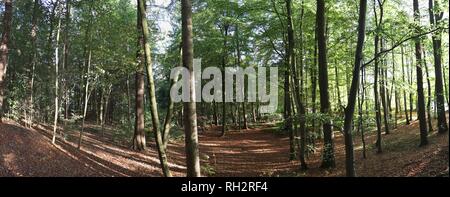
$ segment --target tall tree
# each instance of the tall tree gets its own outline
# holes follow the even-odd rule
[[[380,71],[379,66],[379,59],[377,56],[379,52],[379,48],[380,38],[379,33],[381,30],[381,26],[383,18],[383,12],[382,10],[384,1],[383,2],[377,1],[379,6],[381,10],[379,20],[378,18],[376,9],[377,5],[376,0],[374,0],[374,4],[373,7],[375,15],[376,29],[374,40],[375,49],[374,54],[375,52],[374,71],[374,101],[376,117],[377,135],[376,148],[377,146],[377,152],[380,153],[382,152],[382,144],[381,139],[382,141],[381,128],[381,111],[379,98],[380,98],[379,94],[379,90],[378,86],[379,82],[379,75]]]
[[[414,42],[415,42],[416,69],[417,84],[418,100],[418,117],[420,125],[420,146],[424,146],[428,144],[428,140],[427,135],[428,135],[427,128],[425,106],[425,101],[423,83],[423,75],[422,68],[423,64],[422,55],[422,47],[420,37],[416,37]],[[420,34],[420,18],[419,5],[418,0],[413,0],[414,20],[416,24],[416,33]]]
[[[185,142],[187,173],[187,177],[197,177],[201,176],[198,143],[197,120],[195,94],[195,79],[193,75],[193,58],[194,54],[193,50],[192,21],[192,4],[191,0],[181,0],[182,16],[182,31],[183,53],[183,66],[189,70],[191,74],[189,77],[190,88],[189,92],[190,102],[184,103],[185,117],[184,116],[185,128]]]
[[[328,77],[327,54],[327,48],[325,32],[325,0],[317,0],[316,25],[317,30],[318,50],[318,59],[319,73],[318,71],[319,79],[320,99],[321,113],[326,116],[330,116],[330,104],[328,86]],[[333,136],[331,122],[330,117],[325,117],[325,121],[323,123],[324,145],[323,154],[322,167],[326,168],[335,167],[334,147],[333,142]]]
[[[2,37],[0,45],[0,123],[2,123],[2,120],[4,112],[4,102],[6,83],[5,79],[6,75],[7,67],[8,66],[9,42],[11,30],[11,25],[13,10],[13,0],[4,0],[4,4],[5,8],[3,21],[2,26],[3,26],[3,30]]]
[[[306,111],[301,97],[300,91],[300,81],[297,75],[298,74],[295,62],[295,55],[294,51],[295,45],[294,31],[292,19],[292,7],[291,9],[292,4],[291,0],[286,0],[287,17],[288,39],[288,48],[286,56],[288,61],[293,78],[293,84],[294,88],[293,96],[294,94],[295,103],[297,107],[298,121],[300,125],[300,148],[299,153],[300,163],[300,167],[303,171],[307,169],[307,165],[305,161],[306,137],[305,133],[306,129],[306,122],[305,115]]]
[[[35,71],[37,60],[37,50],[36,45],[37,33],[37,29],[38,11],[40,6],[40,2],[39,0],[35,0],[34,2],[32,19],[31,26],[30,36],[31,46],[30,60],[29,64],[30,67],[28,75],[29,75],[28,97],[28,118],[27,123],[29,128],[30,127],[31,128],[33,123],[34,105],[34,89]]]
[[[348,104],[345,110],[344,131],[345,146],[346,160],[346,172],[347,176],[352,177],[356,176],[354,165],[354,161],[352,133],[352,125],[353,117],[355,109],[356,99],[359,89],[360,78],[360,73],[363,57],[363,52],[365,37],[365,24],[367,5],[367,0],[360,0],[359,10],[358,31],[358,36],[353,73],[353,77],[349,94],[348,100]]]
[[[406,88],[403,88],[403,95],[404,111],[406,119],[406,125],[408,125],[410,124],[410,120],[408,114],[409,116],[407,105],[407,97]],[[402,44],[401,46],[401,56],[402,74],[402,83],[405,84],[406,84],[405,75],[406,75],[405,71],[405,67],[404,48]]]
[[[438,133],[444,133],[448,132],[448,128],[445,111],[445,102],[443,86],[442,61],[442,50],[441,31],[436,32],[438,33],[433,34],[432,38],[433,46],[435,70],[435,92],[437,104],[438,120]],[[443,12],[435,12],[437,5],[433,4],[433,0],[429,0],[429,12],[430,22],[432,26],[438,25],[443,16]]]
[[[54,115],[53,132],[52,143],[55,144],[56,142],[56,135],[58,127],[59,109],[59,74],[59,43],[60,39],[61,21],[61,16],[59,16],[57,29],[56,32],[55,50],[54,54],[55,58],[54,67],[55,65],[55,83],[54,108]],[[61,4],[58,4],[58,15],[60,15],[62,10],[61,8]]]
[[[142,26],[140,22],[137,23],[138,36],[138,40],[137,47],[138,45],[137,56],[137,70],[135,76],[135,112],[136,110],[135,117],[135,124],[133,142],[133,149],[139,151],[146,150],[145,127],[145,111],[144,106],[145,84],[144,61],[145,61],[143,52],[144,40],[142,30]],[[137,12],[138,21],[141,21],[141,16],[140,9],[138,9]]]
[[[150,107],[152,120],[153,131],[155,135],[157,148],[161,167],[163,172],[164,176],[168,177],[172,176],[168,165],[166,151],[165,152],[160,125],[159,116],[157,106],[155,88],[153,72],[151,55],[150,38],[150,32],[147,21],[146,9],[145,8],[146,4],[146,0],[138,0],[138,8],[140,11],[140,21],[138,21],[142,27],[142,31],[144,40],[144,46],[145,62],[146,66],[149,92],[150,103]]]

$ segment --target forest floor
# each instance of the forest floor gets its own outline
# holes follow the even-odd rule
[[[112,128],[107,128],[105,136],[102,136],[97,125],[87,125],[84,135],[82,149],[77,151],[78,131],[74,130],[65,134],[65,140],[58,138],[56,146],[51,144],[52,127],[41,125],[37,126],[32,129],[28,129],[13,121],[7,121],[0,125],[0,176],[36,176],[41,177],[66,176],[161,176],[155,144],[150,141],[148,151],[140,153],[132,151],[128,143],[119,143],[113,139],[111,134]],[[335,133],[336,168],[330,170],[320,169],[321,155],[320,142],[316,143],[317,150],[308,156],[307,163],[309,168],[306,172],[298,171],[299,165],[298,161],[289,161],[289,138],[280,134],[274,129],[273,125],[260,125],[255,128],[239,131],[229,131],[225,137],[219,137],[220,127],[210,128],[206,131],[201,133],[199,138],[203,175],[208,176],[248,176],[252,177],[267,176],[297,176],[304,177],[341,176],[345,176],[343,136],[338,132]],[[419,132],[417,120],[410,125],[400,125],[388,135],[383,135],[383,154],[376,154],[374,144],[377,138],[373,131],[366,136],[367,152],[367,159],[362,159],[362,150],[361,139],[359,135],[354,136],[355,150],[355,163],[357,176],[449,176],[449,139],[448,132],[444,134],[431,133],[429,139],[430,145],[423,147],[418,147]],[[185,176],[185,167],[184,148],[183,141],[174,141],[168,147],[170,166],[174,176]]]

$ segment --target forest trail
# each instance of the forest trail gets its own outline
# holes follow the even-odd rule
[[[65,141],[58,140],[57,146],[51,145],[51,129],[43,126],[39,126],[33,129],[27,129],[14,122],[8,122],[0,126],[0,176],[131,176],[161,176],[157,155],[153,141],[150,145],[149,149],[143,153],[138,153],[130,150],[128,145],[122,145],[109,137],[103,138],[96,131],[96,125],[89,125],[85,136],[82,150],[78,151],[75,147],[78,132],[71,132]],[[212,128],[206,131],[199,136],[203,175],[208,176],[233,177],[284,176],[345,176],[343,139],[340,133],[335,133],[336,170],[325,170],[320,168],[321,144],[317,144],[318,149],[307,158],[309,170],[305,172],[298,171],[298,161],[289,162],[289,138],[278,133],[269,125],[263,125],[258,128],[239,131],[229,131],[225,137],[218,137],[220,128]],[[366,137],[368,159],[362,159],[360,135],[355,135],[355,156],[358,176],[448,176],[448,134],[440,135],[434,133],[430,134],[430,146],[418,148],[418,122],[408,126],[400,126],[389,135],[383,135],[385,153],[376,155],[373,146],[376,136],[372,133]],[[184,141],[177,141],[169,144],[169,165],[175,176],[185,176]]]

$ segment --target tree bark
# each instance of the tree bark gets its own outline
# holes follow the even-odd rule
[[[406,118],[406,125],[408,125],[410,124],[409,113],[408,115],[407,100],[407,94],[405,88],[403,88],[403,97],[404,107],[404,111]],[[401,55],[402,63],[401,61],[402,67],[402,80],[403,84],[406,84],[405,75],[405,66],[404,53],[404,49],[402,44],[401,47]]]
[[[420,38],[416,38],[415,41],[415,45],[416,67],[417,86],[418,98],[418,115],[420,126],[420,146],[424,146],[428,144],[427,131],[427,124],[425,112],[425,102],[423,86],[423,77],[422,68],[423,64],[422,55],[422,47],[421,43]],[[413,0],[414,18],[415,23],[420,23],[420,18],[419,5],[418,0]],[[420,33],[420,29],[416,29],[416,33]]]
[[[151,115],[152,119],[153,131],[155,134],[156,142],[160,163],[164,176],[168,177],[172,176],[168,166],[167,157],[165,150],[163,146],[162,135],[160,129],[160,125],[158,112],[156,98],[154,79],[152,66],[151,51],[149,40],[150,36],[149,28],[147,23],[146,12],[145,5],[146,7],[146,0],[138,0],[138,8],[140,11],[140,19],[142,19],[138,22],[142,25],[144,41],[144,47],[145,59],[147,74],[149,90],[150,103]]]
[[[426,52],[424,48],[423,50],[423,59],[424,59],[423,63],[425,68],[427,84],[427,93],[428,93],[427,97],[427,101],[426,108],[427,114],[428,132],[433,132],[432,117],[431,108],[432,92],[430,79],[428,66],[426,58]]]
[[[441,32],[433,34],[432,39],[434,56],[435,70],[435,79],[436,77],[435,86],[435,93],[437,105],[438,123],[438,133],[444,133],[448,132],[448,127],[446,118],[445,107],[445,102],[443,86],[444,86],[442,74],[442,65],[441,60],[442,62]],[[432,26],[439,23],[442,17],[442,13],[436,15],[433,11],[437,6],[433,4],[433,0],[429,0],[429,8],[430,22]],[[450,108],[450,103],[448,103],[448,104]]]
[[[56,144],[56,136],[58,124],[59,108],[59,43],[60,37],[61,21],[61,17],[59,17],[58,23],[56,36],[55,53],[55,60],[54,64],[55,68],[55,93],[54,97],[55,103],[54,102],[55,108],[54,116],[53,131],[52,144]],[[61,12],[61,8],[59,8],[59,12]]]
[[[11,24],[13,12],[13,0],[4,0],[4,4],[5,8],[3,21],[2,26],[3,26],[3,30],[2,37],[0,45],[0,123],[2,123],[2,119],[4,114],[4,101],[6,84],[5,77],[6,79],[6,74],[8,63],[8,57],[9,51],[8,46],[10,37],[11,29]]]
[[[358,25],[358,39],[356,51],[355,56],[355,60],[353,73],[353,77],[349,94],[348,103],[347,107],[345,111],[344,130],[345,147],[346,163],[346,175],[350,177],[356,176],[354,165],[354,159],[352,133],[352,125],[353,117],[355,109],[356,99],[359,88],[360,78],[359,80],[360,73],[360,69],[362,64],[363,52],[365,36],[365,22],[366,16],[367,0],[360,0],[359,16]]]
[[[327,54],[327,49],[325,31],[325,0],[317,0],[316,24],[317,28],[318,46],[318,54],[319,76],[320,101],[321,109],[321,113],[326,116],[330,115],[330,106],[328,86],[328,77]],[[324,168],[334,168],[335,166],[334,148],[332,136],[333,132],[332,133],[331,121],[328,116],[326,117],[323,124],[324,144],[322,166]]]
[[[194,76],[190,74],[189,81],[191,85],[190,90],[190,102],[184,103],[185,112],[185,134],[186,154],[187,176],[190,177],[201,177],[200,167],[200,163],[198,145],[197,120],[195,95],[195,80]],[[191,0],[182,0],[182,31],[183,53],[183,65],[193,74],[193,55],[194,57],[193,48],[192,21],[192,4]]]
[[[376,116],[377,136],[376,146],[377,148],[377,153],[382,153],[382,147],[381,122],[381,111],[379,98],[379,90],[378,86],[379,82],[379,75],[380,71],[379,66],[379,61],[378,57],[375,57],[374,66],[374,95]],[[379,44],[380,38],[378,32],[375,32],[374,44],[375,48],[375,56],[378,54],[379,50]],[[380,26],[382,22],[382,14],[381,14],[379,22],[376,14],[375,15],[375,21],[377,25],[377,31],[380,31]],[[374,13],[376,13],[376,3],[375,0],[374,1]],[[380,9],[382,9],[382,5],[380,4],[379,3]],[[382,10],[380,13],[383,13]]]
[[[144,41],[142,25],[141,21],[141,17],[140,8],[136,11],[138,12],[137,17],[139,22],[137,24],[138,39],[137,64],[137,69],[135,79],[135,112],[136,110],[135,117],[135,124],[133,140],[133,144],[132,148],[136,151],[143,151],[146,149],[145,126],[145,107],[144,103],[145,87],[145,78],[144,63],[145,61],[143,51]]]

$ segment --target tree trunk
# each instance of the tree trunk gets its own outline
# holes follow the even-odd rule
[[[421,49],[423,50],[423,56],[424,62],[423,60],[423,65],[425,68],[427,84],[427,94],[428,92],[427,98],[427,102],[426,106],[427,114],[428,132],[433,132],[431,109],[432,92],[430,79],[428,66],[426,58],[426,53],[425,49]]]
[[[387,87],[386,83],[387,75],[385,71],[386,70],[385,65],[386,60],[384,58],[380,61],[382,62],[382,67],[384,68],[380,68],[381,74],[380,78],[381,78],[380,84],[381,84],[380,90],[381,96],[381,101],[383,109],[383,117],[385,128],[385,133],[386,135],[390,134],[389,121],[388,113],[387,94]],[[381,51],[384,51],[384,43],[385,43],[383,38],[381,38]]]
[[[138,22],[142,27],[143,31],[142,31],[144,39],[144,45],[145,59],[147,74],[149,90],[150,103],[151,115],[152,119],[153,131],[155,134],[157,148],[160,162],[161,166],[164,176],[168,177],[172,176],[168,166],[167,157],[165,150],[163,146],[162,135],[160,129],[160,125],[156,99],[154,79],[152,66],[151,51],[149,40],[150,38],[150,34],[146,16],[146,8],[145,10],[146,5],[145,0],[138,0],[138,8],[140,11],[140,19],[142,19]]]
[[[0,45],[0,123],[2,123],[2,121],[5,105],[4,107],[4,102],[6,83],[5,79],[8,63],[8,57],[9,51],[8,46],[10,37],[11,29],[11,24],[13,12],[13,7],[12,0],[4,0],[4,4],[5,8],[3,21],[2,25],[3,29],[2,38]]]
[[[396,69],[395,60],[395,56],[394,49],[391,54],[392,54],[392,80],[393,80],[392,84],[392,88],[394,93],[395,105],[394,122],[394,129],[398,128],[397,127],[398,119],[399,108],[400,106],[398,96],[399,93],[398,92],[396,84]],[[393,45],[395,44],[393,43],[392,43]]]
[[[27,103],[28,111],[28,120],[26,120],[27,123],[29,128],[31,128],[33,123],[34,107],[34,82],[35,70],[37,59],[37,48],[36,44],[37,34],[37,26],[38,12],[40,4],[39,0],[35,0],[34,2],[32,19],[30,35],[31,47],[30,59],[29,80],[30,80],[28,85],[28,105]]]
[[[353,77],[349,94],[348,104],[345,112],[344,129],[346,164],[346,175],[350,177],[356,176],[354,165],[354,159],[352,135],[352,124],[354,111],[355,109],[356,97],[359,90],[359,85],[360,81],[359,79],[360,73],[360,69],[362,64],[363,52],[365,36],[365,24],[366,14],[367,0],[360,0],[359,16],[358,25],[358,38],[357,47],[355,55],[355,60],[353,73]]]
[[[138,34],[138,38],[137,65],[138,63],[137,70],[135,80],[135,112],[136,110],[135,117],[135,126],[133,140],[133,144],[132,148],[136,151],[143,151],[146,149],[145,126],[145,107],[144,103],[145,87],[144,55],[143,53],[144,39],[142,31],[142,26],[140,22],[141,18],[140,8],[136,11],[138,12],[137,16],[139,21],[137,25]]]
[[[406,118],[406,125],[408,125],[410,124],[409,113],[408,115],[407,100],[407,94],[405,88],[403,88],[403,97],[404,107],[404,111]],[[402,69],[402,80],[403,84],[406,84],[405,75],[405,69],[404,50],[403,45],[401,45],[401,49]]]
[[[55,103],[54,121],[53,126],[53,132],[52,143],[55,144],[56,144],[56,136],[58,124],[59,108],[59,43],[60,37],[61,21],[61,17],[59,17],[57,31],[56,35],[55,54],[55,93],[54,97]],[[59,8],[59,11],[61,11],[61,8]]]
[[[185,133],[186,155],[187,177],[201,177],[200,167],[200,163],[198,145],[197,122],[196,106],[195,95],[195,79],[192,74],[189,77],[189,81],[191,85],[190,90],[190,102],[184,103],[185,112]],[[183,53],[183,63],[184,67],[188,69],[193,74],[193,46],[192,23],[192,4],[191,0],[182,0],[182,31]]]
[[[78,144],[77,149],[81,149],[83,134],[84,134],[85,122],[87,113],[89,98],[90,100],[91,91],[89,90],[90,82],[90,75],[91,61],[92,53],[90,49],[89,50],[87,60],[87,77],[86,82],[84,96],[85,94],[84,103],[83,114],[81,131],[80,131]]]
[[[444,86],[442,74],[442,62],[441,64],[442,59],[441,36],[441,31],[432,36],[433,48],[434,53],[435,73],[435,79],[436,77],[435,86],[435,92],[437,105],[438,119],[438,133],[444,133],[448,132],[448,127],[446,118],[445,107],[445,102],[443,86]],[[433,5],[433,0],[429,0],[429,8],[430,22],[432,26],[439,23],[442,17],[442,11],[440,14],[436,14],[432,11],[438,6]],[[450,107],[450,103],[448,103],[449,108]],[[446,73],[444,70],[444,74]]]
[[[379,81],[379,75],[380,71],[379,66],[379,61],[378,57],[376,57],[375,57],[374,65],[374,95],[376,116],[377,136],[376,146],[377,148],[377,153],[382,153],[382,145],[381,124],[381,113],[379,97],[379,91],[378,87]],[[376,56],[379,52],[379,44],[380,38],[378,33],[375,33],[374,43],[375,49],[374,53],[375,55]],[[380,26],[382,22],[382,14],[381,15],[379,21],[378,20],[376,15],[375,18],[375,23],[376,21],[378,32],[381,27]],[[374,13],[376,13],[376,5],[375,0],[374,1]],[[380,9],[382,9],[382,5],[380,3]]]
[[[226,23],[223,28],[223,45],[222,64],[222,70],[223,76],[225,76],[225,69],[227,62],[228,49],[227,48],[227,43],[228,29],[229,27]],[[222,77],[222,96],[223,100],[222,105],[222,124],[221,137],[224,137],[226,133],[227,128],[226,121],[226,110],[225,91],[225,78],[226,77]]]
[[[420,38],[416,38],[415,41],[416,68],[417,85],[418,99],[418,115],[420,126],[420,146],[424,146],[428,144],[427,134],[427,127],[425,111],[425,102],[423,86],[423,79],[422,68],[423,64],[422,57],[422,47],[421,43]],[[420,23],[420,18],[419,5],[418,0],[413,0],[414,15],[414,19],[416,23]],[[420,33],[420,29],[416,29],[416,33]]]
[[[327,51],[325,32],[325,0],[317,0],[316,24],[317,28],[318,46],[318,53],[319,75],[320,103],[321,107],[321,113],[326,116],[330,115],[330,104],[328,86],[328,78],[327,55]],[[327,117],[323,124],[324,144],[322,166],[324,168],[331,168],[335,167],[334,147],[332,138],[333,134],[331,126],[331,120]]]
[[[167,146],[169,141],[169,137],[173,115],[174,107],[174,103],[170,96],[170,91],[169,94],[169,100],[167,109],[166,116],[163,129],[163,145],[165,149],[166,150],[167,150]],[[182,46],[180,46],[180,66],[183,66],[182,57],[183,57]],[[176,84],[178,80],[175,78],[171,80],[170,88],[171,87],[172,87]],[[175,76],[178,76],[179,74],[180,73],[176,73]]]

